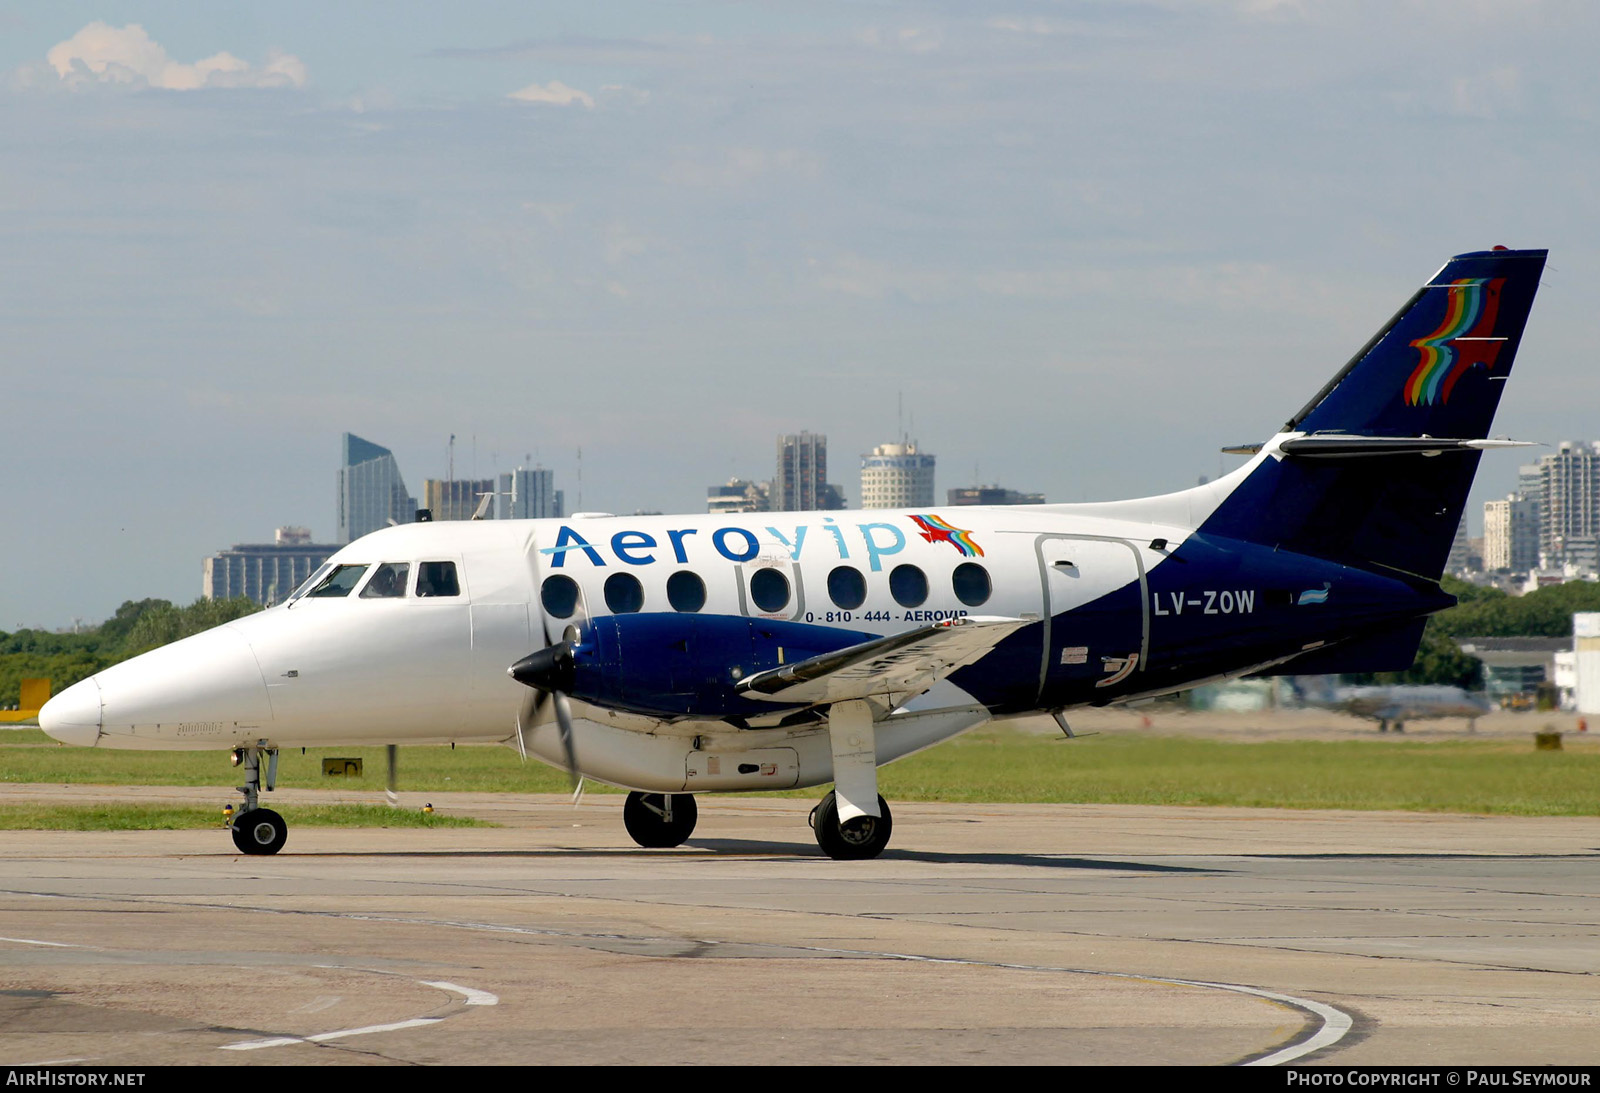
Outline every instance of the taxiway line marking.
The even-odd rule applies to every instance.
[[[461,994],[466,998],[465,1005],[498,1005],[498,996],[490,992],[463,986],[446,981],[417,981],[424,985]]]
[[[85,946],[67,943],[61,943],[42,940],[11,937],[0,937],[0,942],[10,942],[40,946],[70,948],[80,948]]]
[[[439,1023],[444,1018],[416,1018],[403,1021],[316,1034],[301,1037],[289,1036],[239,1042],[221,1046],[221,1050],[244,1051],[306,1043],[317,1043],[369,1034],[401,1030]]]

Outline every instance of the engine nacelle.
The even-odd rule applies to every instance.
[[[642,613],[600,617],[590,622],[572,648],[570,695],[597,706],[662,718],[688,717],[714,719],[771,713],[784,707],[782,703],[752,700],[735,692],[737,682],[748,675],[868,641],[875,635],[793,622],[714,615]]]

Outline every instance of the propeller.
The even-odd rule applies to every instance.
[[[569,697],[575,681],[575,648],[580,638],[580,628],[575,625],[567,625],[560,641],[552,641],[548,626],[554,621],[541,609],[540,631],[545,640],[544,647],[519,660],[507,669],[512,678],[530,689],[519,710],[517,720],[517,747],[523,758],[527,755],[527,738],[540,721],[547,705],[553,705],[567,772],[575,793],[581,792],[581,776],[578,769]],[[525,551],[536,592],[542,588],[536,540],[531,534]],[[580,596],[578,607],[578,619],[585,618]]]
[[[547,702],[553,705],[569,777],[576,790],[579,777],[573,737],[572,720],[568,696],[574,684],[576,628],[569,628],[570,636],[553,645],[548,645],[513,664],[508,670],[513,679],[531,689],[530,697],[524,703],[525,716],[519,716],[519,743],[523,732],[537,723]]]

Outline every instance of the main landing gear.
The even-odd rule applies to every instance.
[[[245,784],[236,788],[245,798],[243,808],[232,818],[231,834],[238,851],[253,855],[268,855],[277,853],[286,844],[287,824],[274,810],[259,807],[259,794],[262,788],[261,759],[264,752],[268,759],[265,790],[271,792],[275,787],[279,750],[260,746],[249,746],[233,750],[232,757],[233,764],[245,769]]]
[[[835,703],[829,710],[828,721],[835,788],[811,811],[810,822],[820,848],[834,860],[863,860],[877,857],[887,846],[892,830],[892,817],[885,799],[877,793],[875,731],[872,707],[864,700]]]
[[[859,815],[840,822],[836,793],[831,791],[813,808],[808,819],[820,848],[834,860],[863,860],[875,858],[887,847],[892,831],[892,816],[887,803],[881,795],[876,798],[880,816]]]
[[[627,794],[622,818],[627,831],[639,846],[649,848],[669,848],[679,846],[691,836],[697,821],[697,805],[693,794],[669,794],[643,793],[635,791]]]

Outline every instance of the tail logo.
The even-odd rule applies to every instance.
[[[908,517],[919,526],[921,537],[929,543],[948,542],[964,557],[984,556],[984,551],[972,537],[972,531],[956,527],[933,513]]]
[[[1409,344],[1420,352],[1420,360],[1403,387],[1406,405],[1414,406],[1446,405],[1455,384],[1468,370],[1477,365],[1492,369],[1504,340],[1493,335],[1504,278],[1461,278],[1447,286],[1448,300],[1444,315],[1436,329]]]

